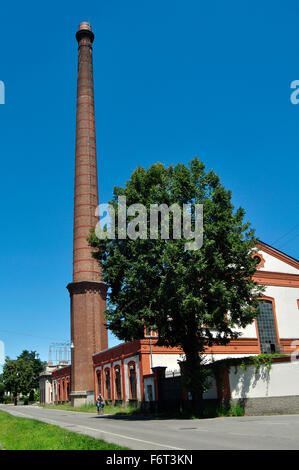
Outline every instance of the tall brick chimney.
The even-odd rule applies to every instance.
[[[78,64],[77,97],[75,167],[74,223],[73,234],[73,282],[67,285],[71,300],[71,336],[72,346],[71,387],[71,400],[73,406],[78,406],[94,399],[94,381],[92,355],[108,347],[107,331],[104,325],[104,311],[106,307],[106,286],[101,280],[100,270],[97,261],[92,258],[90,248],[87,241],[91,228],[95,226],[98,221],[95,212],[98,202],[97,166],[95,128],[93,77],[92,48],[94,36],[89,23],[81,22],[76,37],[78,44]]]

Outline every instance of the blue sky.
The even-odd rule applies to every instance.
[[[95,101],[100,201],[107,202],[111,197],[114,185],[123,185],[138,164],[147,167],[158,160],[165,164],[187,163],[196,155],[219,174],[225,186],[232,190],[234,204],[243,206],[259,238],[298,259],[299,224],[298,205],[299,106],[290,103],[290,83],[299,78],[298,36],[299,4],[294,0],[207,1],[199,0],[110,0],[59,2],[3,2],[1,6],[1,43],[0,78],[6,86],[6,105],[0,105],[1,203],[0,261],[1,265],[0,340],[4,342],[6,354],[15,358],[24,348],[36,350],[47,361],[49,343],[68,340],[70,335],[70,306],[66,287],[72,276],[72,233],[77,51],[75,36],[80,21],[90,21],[95,34],[94,59]],[[117,343],[110,335],[109,346]]]

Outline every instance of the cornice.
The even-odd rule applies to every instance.
[[[107,291],[108,288],[106,284],[100,281],[75,281],[77,282],[68,283],[67,288],[71,296],[75,294],[81,294],[99,292],[105,299]]]
[[[257,271],[253,276],[253,280],[258,283],[264,285],[268,285],[286,287],[299,287],[299,274],[282,273],[278,272],[264,271]]]

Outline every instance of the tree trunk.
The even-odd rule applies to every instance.
[[[184,364],[183,381],[184,386],[185,390],[191,393],[192,399],[192,411],[201,417],[203,414],[203,398],[202,400],[204,382],[201,359],[199,354],[196,350],[187,348],[189,350],[184,349],[186,360]]]

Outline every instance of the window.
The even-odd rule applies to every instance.
[[[110,381],[110,370],[108,369],[106,369],[105,372],[106,387],[107,399],[110,400],[111,400],[111,396]]]
[[[148,401],[153,401],[153,396],[152,385],[150,384],[148,385],[147,386],[147,393]]]
[[[259,254],[255,253],[252,256],[253,259],[257,259],[258,262],[256,268],[257,266],[257,269],[264,267],[265,263],[265,261],[262,255],[263,254],[257,253]]]
[[[101,373],[100,371],[97,375],[98,387],[98,394],[101,394]]]
[[[259,303],[259,313],[257,317],[257,324],[260,343],[261,351],[262,354],[270,354],[274,353],[279,352],[279,348],[278,343],[276,331],[274,318],[272,302],[268,300],[261,300]]]
[[[122,399],[121,394],[121,378],[120,369],[121,368],[117,367],[115,369],[115,387],[116,391],[117,399],[120,400]]]
[[[136,391],[136,372],[135,365],[136,364],[132,363],[130,364],[129,365],[129,377],[130,385],[131,399],[136,400],[137,396]]]

